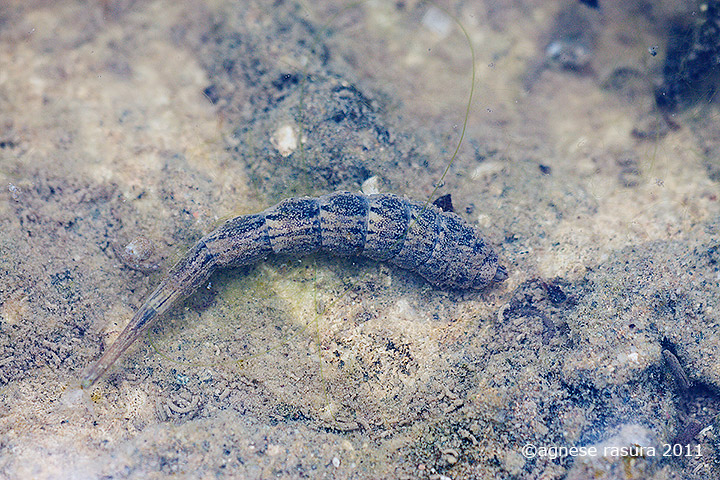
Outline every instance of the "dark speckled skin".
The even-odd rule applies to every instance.
[[[315,198],[290,198],[261,213],[236,217],[201,239],[186,256],[168,274],[101,358],[85,372],[82,382],[83,389],[91,386],[139,336],[158,317],[182,298],[192,293],[207,280],[216,268],[254,264],[272,254],[304,255],[321,250],[336,255],[360,255],[389,263],[417,273],[439,288],[448,289],[481,289],[493,282],[499,282],[508,277],[505,269],[498,264],[497,256],[485,243],[479,231],[453,213],[443,212],[434,206],[410,201],[388,194],[367,195],[339,192]]]
[[[320,250],[336,255],[359,255],[378,260],[387,261],[402,268],[416,272],[440,288],[453,289],[480,289],[495,281],[503,280],[504,271],[498,264],[496,256],[483,240],[478,230],[467,224],[455,214],[440,211],[437,207],[409,201],[390,194],[368,195],[339,192],[315,198],[294,198],[288,199],[260,214],[237,217],[201,240],[214,257],[214,266],[236,266],[253,264],[272,253],[281,254],[304,255]]]
[[[378,260],[387,261],[402,268],[416,272],[440,288],[453,289],[481,289],[493,282],[503,280],[506,275],[492,250],[484,242],[479,231],[466,223],[456,214],[440,211],[437,207],[409,201],[390,194],[367,195],[339,192],[315,198],[302,198],[288,199],[259,215],[265,217],[265,232],[260,226],[255,238],[267,236],[270,240],[257,243],[269,244],[273,253],[306,254],[319,250],[338,255],[359,255]],[[254,263],[259,252],[248,262],[234,264]],[[206,244],[213,250],[207,239]]]

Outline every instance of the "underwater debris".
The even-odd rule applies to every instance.
[[[454,212],[454,208],[452,202],[451,194],[446,194],[434,200],[433,205],[434,205],[444,212]]]
[[[676,384],[681,391],[687,391],[691,385],[689,380],[677,357],[668,349],[663,349],[662,354],[675,380]]]
[[[669,30],[669,41],[663,71],[663,83],[655,89],[655,104],[664,111],[671,112],[692,106],[700,100],[711,98],[717,89],[720,71],[720,4],[715,0],[702,3],[696,20],[690,25],[676,21]]]

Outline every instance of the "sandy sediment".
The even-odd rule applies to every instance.
[[[602,3],[599,11],[580,4],[469,2],[450,5],[475,48],[475,90],[463,143],[447,176],[440,180],[461,135],[472,73],[471,54],[459,26],[439,8],[418,2],[366,3],[346,10],[325,2],[309,9],[291,2],[105,2],[89,6],[66,2],[11,2],[0,14],[0,462],[0,476],[14,478],[160,478],[173,474],[189,478],[534,478],[717,477],[718,347],[718,196],[714,105],[706,102],[666,118],[655,109],[653,82],[661,73],[669,19],[689,14],[664,1],[650,12]],[[353,258],[271,258],[256,266],[217,273],[201,290],[169,314],[90,391],[78,391],[78,374],[108,346],[169,268],[196,240],[230,216],[259,211],[289,196],[361,189],[368,179],[381,190],[420,199],[451,192],[456,212],[483,229],[511,275],[503,284],[482,293],[439,291],[417,276],[385,264]],[[580,460],[569,448],[619,448]],[[627,444],[642,445],[643,453],[621,450]]]

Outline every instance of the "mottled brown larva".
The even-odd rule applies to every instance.
[[[304,255],[319,251],[340,255],[358,255],[389,263],[417,273],[433,284],[444,289],[480,289],[507,278],[506,270],[498,264],[497,256],[484,241],[478,229],[469,225],[454,213],[444,212],[434,206],[411,201],[389,194],[364,195],[345,192],[340,192],[313,198],[290,198],[261,213],[236,217],[201,239],[179,263],[175,265],[130,321],[118,338],[83,375],[82,388],[91,387],[129,346],[162,314],[184,297],[192,293],[205,282],[216,268],[254,264],[272,254]]]

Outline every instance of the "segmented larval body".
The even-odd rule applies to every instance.
[[[364,195],[345,192],[339,192],[314,198],[290,198],[261,213],[235,217],[201,239],[179,263],[175,265],[138,311],[118,338],[83,376],[82,384],[84,388],[91,386],[150,325],[156,318],[204,283],[216,268],[241,266],[257,263],[271,254],[304,255],[319,251],[337,255],[358,255],[389,263],[417,273],[433,284],[444,289],[481,289],[494,282],[499,282],[508,277],[505,269],[498,264],[497,256],[484,241],[478,229],[471,226],[454,213],[444,212],[434,206],[411,201],[389,194]]]

